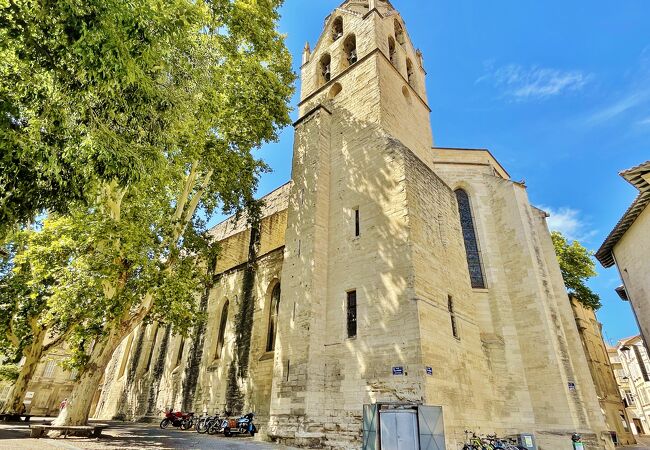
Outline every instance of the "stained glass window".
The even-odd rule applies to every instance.
[[[471,283],[472,288],[485,288],[486,286],[482,265],[480,251],[477,240],[475,226],[469,197],[466,191],[460,189],[455,191],[457,199],[461,224],[465,247]]]
[[[226,301],[223,307],[220,322],[218,333],[217,345],[215,359],[219,359],[221,358],[225,340],[225,334],[228,316],[229,301]]]
[[[267,345],[266,350],[270,352],[275,350],[275,345],[278,322],[279,306],[281,291],[280,284],[277,284],[274,288],[271,295],[271,303],[270,307],[269,320],[267,340]]]

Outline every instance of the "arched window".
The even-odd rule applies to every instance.
[[[469,197],[466,191],[462,189],[455,190],[457,199],[461,225],[465,246],[468,266],[472,288],[485,288],[486,286],[482,265],[480,251],[478,245],[475,226]]]
[[[181,362],[182,362],[185,346],[185,338],[183,337],[182,336],[178,352],[177,354],[176,367],[180,366]]]
[[[395,40],[392,36],[388,38],[389,52],[389,58],[392,64],[395,66],[397,62],[396,57],[396,45]]]
[[[216,350],[215,359],[220,359],[222,356],[222,351],[224,346],[225,338],[225,334],[228,316],[229,302],[227,299],[222,310],[219,327],[218,334]]]
[[[331,79],[331,56],[328,54],[324,54],[321,59],[319,66],[319,81],[320,81],[319,85],[323,86],[322,85],[329,82]]]
[[[409,59],[407,59],[407,72],[408,82],[411,87],[415,88],[415,76],[414,67],[412,61]]]
[[[337,96],[342,92],[342,85],[339,83],[335,83],[330,90],[328,94],[328,99],[333,99]],[[300,251],[300,246],[299,249]]]
[[[394,25],[396,39],[397,41],[400,45],[404,46],[406,41],[405,42],[404,30],[401,24],[398,20],[395,20]]]
[[[345,67],[347,67],[356,63],[358,59],[357,52],[356,37],[353,33],[346,38],[343,46],[344,52],[344,59],[343,63]]]
[[[343,36],[343,18],[339,16],[334,20],[332,28],[332,41],[336,41]]]
[[[275,343],[277,330],[279,307],[280,298],[281,290],[279,282],[273,289],[271,296],[268,327],[267,342],[266,351],[270,352],[275,350]]]

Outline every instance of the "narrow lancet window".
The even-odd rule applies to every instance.
[[[338,17],[334,20],[332,28],[332,37],[333,41],[337,41],[339,39],[343,36],[343,19],[342,17]]]
[[[357,336],[357,298],[356,291],[348,291],[347,294],[347,338],[353,338]]]
[[[394,24],[395,32],[396,39],[399,44],[403,46],[405,45],[405,41],[404,30],[401,24],[398,20],[395,20]]]
[[[331,80],[331,56],[328,54],[324,54],[320,61],[320,85],[327,83]]]
[[[355,228],[355,237],[359,237],[360,235],[360,212],[359,208],[355,208],[354,212]]]
[[[182,338],[181,340],[179,349],[177,355],[176,365],[177,367],[181,364],[185,347],[185,338]]]
[[[460,339],[457,323],[455,310],[454,309],[454,304],[452,296],[448,296],[448,310],[450,315],[452,332],[453,336],[457,339]]]
[[[218,334],[216,350],[215,359],[219,359],[222,357],[222,353],[225,341],[225,333],[227,324],[228,316],[229,302],[227,299],[222,309]]]
[[[273,289],[271,296],[270,310],[269,315],[269,319],[266,352],[275,351],[275,345],[278,321],[279,307],[281,292],[280,284],[277,284]]]
[[[396,45],[395,41],[393,37],[389,37],[388,41],[389,49],[389,58],[392,64],[396,66]]]
[[[358,60],[357,51],[356,41],[356,37],[353,33],[346,38],[344,43],[345,61],[348,66],[355,64]]]
[[[415,76],[414,67],[412,61],[409,59],[407,59],[407,73],[408,81],[409,85],[413,88],[415,88]]]
[[[459,189],[455,191],[457,199],[462,230],[464,240],[471,283],[472,288],[485,288],[486,286],[482,265],[481,256],[476,235],[476,230],[469,197],[466,191]]]

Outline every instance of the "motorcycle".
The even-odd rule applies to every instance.
[[[207,420],[206,426],[206,430],[209,435],[212,435],[223,432],[223,424],[225,421],[220,418],[219,414],[216,414]],[[224,411],[224,417],[228,417],[231,413],[228,411]]]
[[[194,425],[194,413],[189,413],[175,412],[171,409],[165,412],[165,418],[161,421],[160,426],[161,429],[166,429],[170,425],[176,428],[180,428],[182,430],[186,430],[190,428]]]
[[[225,437],[229,437],[235,434],[239,434],[243,435],[248,433],[253,437],[257,432],[257,428],[253,422],[254,414],[250,413],[243,416],[238,419],[226,419],[222,421],[222,425],[223,432]]]

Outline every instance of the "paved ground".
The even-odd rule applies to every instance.
[[[139,424],[104,422],[110,424],[111,428],[107,429],[100,440],[79,438],[37,439],[29,439],[29,429],[27,424],[20,424],[0,422],[0,450],[121,450],[142,449],[171,450],[181,449],[187,450],[292,450],[287,447],[253,441],[250,437],[246,438],[200,435],[194,431],[182,431],[175,429],[160,430],[155,424]]]
[[[136,424],[117,422],[102,422],[112,425],[100,440],[76,438],[59,439],[30,439],[28,424],[17,424],[0,422],[0,450],[130,450],[141,449],[174,450],[178,449],[187,450],[293,450],[288,447],[254,441],[250,438],[226,438],[222,436],[215,436],[201,435],[193,431],[167,430],[161,430],[154,424]],[[626,450],[650,450],[650,439],[645,439],[637,446],[620,448]]]
[[[640,438],[637,446],[627,447],[622,447],[626,450],[650,450],[650,438]]]

